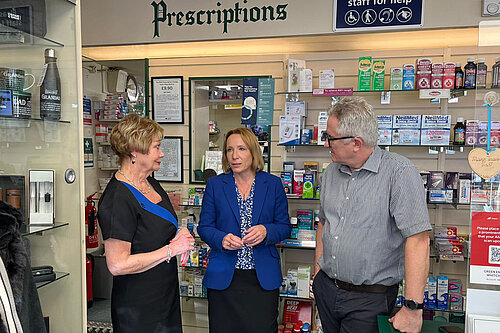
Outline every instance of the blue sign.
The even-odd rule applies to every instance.
[[[336,0],[334,3],[334,22],[333,31],[356,31],[392,29],[398,28],[423,27],[423,16],[424,0]]]
[[[258,91],[259,85],[259,80],[256,78],[247,78],[243,80],[243,97],[242,95],[243,102],[241,118],[241,124],[255,125],[257,121],[258,103],[259,95]]]
[[[275,83],[274,79],[271,78],[267,79],[259,79],[258,95],[259,97],[258,102],[257,125],[272,125],[273,120],[274,102],[274,91]]]

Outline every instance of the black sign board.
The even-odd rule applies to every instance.
[[[423,26],[424,0],[336,0],[334,3],[334,20],[333,31],[356,31],[377,30],[411,28],[419,28]]]

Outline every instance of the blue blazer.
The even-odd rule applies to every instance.
[[[208,288],[222,290],[228,288],[232,280],[237,259],[237,250],[227,250],[222,247],[223,238],[229,233],[242,237],[240,230],[240,217],[233,172],[212,177],[208,182],[204,193],[199,225],[197,230],[202,240],[210,246],[209,263],[202,283]],[[289,237],[291,229],[288,211],[288,202],[280,178],[265,172],[256,172],[253,202],[252,225],[262,224],[267,228],[267,237],[263,242],[254,247],[254,256],[256,273],[261,286],[268,291],[278,288],[283,283],[279,256],[275,244]]]

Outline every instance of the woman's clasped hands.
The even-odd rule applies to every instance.
[[[222,243],[224,249],[229,250],[237,250],[241,248],[246,244],[248,246],[254,247],[261,243],[267,236],[267,231],[264,225],[257,225],[250,228],[246,231],[245,236],[241,238],[230,233],[225,236]]]

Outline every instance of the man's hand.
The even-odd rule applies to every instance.
[[[403,306],[400,311],[397,312],[395,316],[389,319],[389,322],[392,323],[393,327],[401,332],[414,333],[420,333],[423,321],[422,315],[424,310],[411,310]]]

